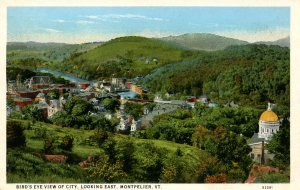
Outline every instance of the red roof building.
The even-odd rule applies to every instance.
[[[27,106],[33,104],[33,100],[30,98],[28,98],[18,97],[14,99],[15,103],[21,108],[19,109],[22,109]]]

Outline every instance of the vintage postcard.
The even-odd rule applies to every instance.
[[[192,2],[123,2],[119,4],[106,2],[68,3],[72,2],[3,1],[1,5],[1,57],[2,93],[1,159],[2,163],[0,189],[57,189],[76,190],[109,189],[257,189],[290,189],[298,186],[299,130],[297,126],[299,110],[299,88],[297,84],[298,60],[295,53],[299,46],[296,24],[299,20],[296,9],[300,4],[293,1],[263,4],[253,1],[251,5],[238,1],[217,4]]]

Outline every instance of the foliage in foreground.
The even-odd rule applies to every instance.
[[[205,176],[209,173],[214,174],[219,171],[221,167],[215,167],[214,171],[211,170],[212,165],[208,164],[201,164],[201,168],[199,163],[205,163],[214,158],[204,151],[200,151],[191,147],[192,148],[180,150],[182,149],[171,150],[167,148],[160,147],[149,141],[144,141],[136,143],[134,139],[130,138],[120,138],[122,139],[109,138],[102,146],[105,152],[105,155],[100,156],[94,164],[89,168],[90,180],[94,182],[99,182],[100,179],[106,182],[170,182],[175,183],[200,182],[204,182]],[[191,155],[192,151],[195,155]]]
[[[25,145],[26,141],[26,139],[24,135],[24,129],[21,122],[16,120],[8,120],[7,123],[6,127],[7,135],[6,137],[7,141],[7,147],[21,147]]]
[[[290,179],[289,175],[280,173],[271,173],[273,174],[262,175],[264,176],[258,177],[255,181],[255,183],[289,183],[290,181]]]
[[[213,158],[209,154],[194,147],[158,140],[145,140],[127,137],[123,135],[109,133],[102,130],[97,130],[92,131],[54,126],[49,124],[37,122],[32,126],[25,130],[27,142],[27,147],[20,149],[8,149],[7,156],[7,176],[8,182],[43,182],[47,183],[62,182],[162,182],[180,182],[184,183],[193,182],[204,182],[205,177],[208,173],[212,175],[219,171],[219,167],[214,166],[215,170],[212,170],[212,164],[204,164]],[[50,153],[59,154],[64,154],[68,156],[67,164],[55,164],[46,162],[41,158],[44,153],[46,141],[50,137],[55,140],[50,145]],[[80,169],[78,163],[86,159],[88,155],[93,155],[96,161],[88,170]],[[84,139],[98,134],[101,133],[99,141],[92,144],[85,142]],[[69,144],[71,138],[74,138],[72,149],[67,151],[62,148]],[[108,173],[99,172],[104,170]]]
[[[289,167],[290,165],[290,124],[289,120],[285,118],[285,120],[284,118],[280,127],[280,130],[273,136],[271,141],[267,144],[267,147],[270,152],[274,154],[274,160],[271,161],[271,165],[278,167],[281,169],[285,169]]]
[[[87,181],[86,174],[85,170],[81,169],[78,165],[67,165],[50,163],[43,160],[38,154],[34,155],[34,153],[29,150],[25,149],[7,149],[7,183],[33,182],[43,182],[47,183],[62,182],[78,182]]]

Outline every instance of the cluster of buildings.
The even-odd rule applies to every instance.
[[[128,117],[127,119],[122,116],[120,119],[120,121],[119,125],[118,125],[116,130],[119,131],[123,132],[125,133],[129,131],[131,133],[129,134],[133,134],[136,131],[141,129],[141,120],[136,121],[133,117]]]
[[[95,109],[104,114],[106,118],[111,119],[112,115],[107,113],[102,105],[99,104],[99,99],[108,97],[120,99],[121,105],[119,110],[115,115],[120,119],[120,123],[117,126],[117,131],[133,133],[137,130],[142,129],[142,119],[135,120],[132,116],[125,114],[124,109],[125,102],[132,100],[135,94],[142,94],[146,92],[141,86],[137,85],[134,80],[128,80],[121,78],[114,78],[110,81],[103,81],[92,84],[86,82],[82,83],[77,83],[72,87],[66,87],[61,84],[53,84],[49,76],[35,76],[22,83],[19,75],[16,81],[10,81],[7,85],[7,97],[13,99],[16,105],[16,110],[20,110],[29,105],[34,104],[42,113],[45,118],[50,118],[54,114],[62,110],[65,103],[67,102],[71,95],[79,96],[92,103]],[[279,130],[280,124],[279,118],[272,110],[271,104],[269,104],[267,110],[261,114],[258,124],[259,126],[259,132],[254,134],[250,141],[249,145],[252,149],[250,155],[253,160],[259,163],[267,163],[268,161],[273,159],[274,155],[270,154],[265,146]],[[152,100],[159,105],[168,105],[175,109],[180,108],[194,108],[195,102],[201,102],[209,107],[214,107],[219,105],[209,101],[208,96],[192,97],[188,97],[186,101],[182,100],[163,100],[159,94]],[[51,92],[60,94],[59,98],[54,99],[47,95]],[[238,105],[233,102],[231,102],[225,105],[226,106],[237,107]],[[14,111],[14,110],[7,105],[7,115]],[[126,97],[123,93],[133,93],[133,96]],[[61,95],[67,92],[69,93],[69,97],[65,98]],[[144,115],[149,114],[149,110],[144,110]],[[170,97],[173,95],[168,94],[164,96]],[[156,110],[157,114],[159,114],[159,110]]]
[[[67,90],[63,88],[61,84],[52,84],[52,83],[49,76],[35,76],[28,79],[23,83],[21,82],[21,78],[19,74],[16,81],[9,81],[7,85],[7,97],[13,99],[13,100],[16,104],[16,109],[18,110],[22,109],[27,106],[32,104],[39,100],[43,95],[41,94],[46,94],[50,92],[59,93],[63,93]]]
[[[45,119],[50,118],[56,113],[62,110],[65,103],[66,103],[66,99],[62,96],[58,99],[51,99],[43,93],[39,93],[35,99],[36,104],[34,104],[40,111]]]
[[[141,87],[143,86],[137,85],[137,81],[141,78],[138,77],[134,79],[116,78],[112,78],[111,81],[107,81],[105,80],[97,82],[94,83],[93,86],[100,89],[104,89],[106,92],[113,93],[126,92],[130,91],[140,95],[147,92],[146,90]]]
[[[21,83],[21,77],[19,74],[16,81],[8,81],[7,86],[7,97],[11,99],[15,102],[15,108],[9,107],[7,104],[7,116],[14,111],[18,111],[29,105],[35,105],[42,114],[45,119],[50,118],[56,113],[62,110],[66,102],[73,96],[77,96],[92,103],[97,113],[90,113],[97,115],[103,115],[108,119],[112,119],[113,114],[106,111],[103,105],[101,105],[99,100],[106,98],[115,98],[119,99],[121,96],[123,100],[121,105],[120,110],[116,115],[120,119],[119,131],[129,131],[132,133],[139,129],[141,125],[141,120],[135,121],[132,117],[125,114],[124,109],[124,105],[130,98],[126,99],[118,94],[119,92],[132,93],[133,95],[131,99],[137,94],[141,94],[145,92],[140,86],[136,85],[136,81],[128,80],[121,78],[114,78],[110,81],[101,81],[93,83],[85,82],[79,82],[75,83],[71,86],[65,86],[62,84],[54,84],[49,76],[34,76]],[[58,97],[54,98],[49,95],[54,92]]]
[[[66,86],[63,84],[54,84],[49,76],[34,76],[21,82],[21,77],[19,74],[16,81],[8,81],[7,86],[7,97],[15,102],[15,108],[12,108],[7,105],[7,116],[15,110],[18,111],[24,108],[29,105],[33,105],[39,109],[42,113],[45,118],[49,118],[50,117],[57,112],[62,110],[64,104],[67,100],[62,95],[66,93],[79,95],[88,100],[92,98],[96,95],[92,90],[82,91],[85,87],[85,89],[90,85],[87,83],[77,83],[72,86]],[[56,98],[49,96],[50,92],[59,95]]]
[[[218,107],[219,105],[220,104],[210,101],[206,95],[203,95],[199,97],[191,96],[187,97],[187,99],[185,100],[163,100],[162,96],[160,95],[156,95],[154,99],[154,102],[158,103],[163,104],[177,105],[182,107],[183,108],[194,108],[196,102],[200,102],[208,107]],[[166,92],[165,97],[169,98],[173,96],[172,94],[167,93]]]
[[[142,121],[141,119],[135,120],[132,116],[125,113],[125,103],[129,101],[127,100],[122,97],[121,96],[120,103],[120,108],[117,113],[117,118],[121,119],[120,120],[119,125],[116,126],[116,130],[124,133],[128,133],[132,134],[136,131],[141,129],[142,127]]]

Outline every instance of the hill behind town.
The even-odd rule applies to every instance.
[[[248,42],[231,38],[229,38],[213,34],[203,33],[189,33],[185,34],[176,36],[171,36],[160,38],[160,40],[164,41],[170,44],[186,49],[200,50],[211,51],[220,50],[224,49],[229,46],[234,45],[243,45],[248,44]]]
[[[146,74],[152,70],[163,65],[182,60],[184,57],[184,50],[178,48],[167,44],[158,40],[134,36],[130,36],[128,37],[122,37],[111,40],[98,47],[86,52],[82,53],[73,54],[69,59],[65,61],[61,67],[64,71],[69,72],[86,79],[96,79],[115,76],[120,77],[134,77]]]

